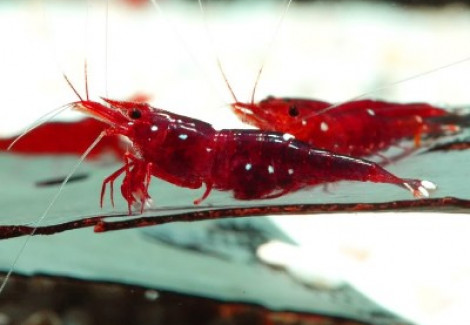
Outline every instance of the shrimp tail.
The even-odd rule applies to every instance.
[[[363,160],[363,163],[357,164],[355,172],[350,174],[349,178],[350,180],[366,182],[395,184],[410,191],[415,198],[425,198],[429,197],[431,192],[435,191],[438,187],[433,182],[426,180],[412,179],[402,178],[398,177],[384,169],[378,164]],[[345,175],[344,179],[348,179]],[[344,167],[339,170],[345,169]],[[357,160],[358,163],[361,160]]]
[[[414,197],[419,198],[427,198],[430,196],[430,192],[434,192],[437,188],[436,184],[426,180],[408,179],[404,179],[405,182],[401,185],[412,193]]]

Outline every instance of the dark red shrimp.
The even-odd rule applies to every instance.
[[[106,135],[124,135],[132,142],[134,152],[126,154],[126,164],[103,181],[102,200],[107,183],[112,187],[114,181],[120,174],[125,174],[121,189],[121,193],[128,203],[130,214],[133,203],[141,203],[141,210],[149,198],[148,189],[152,175],[175,185],[192,189],[197,189],[205,185],[206,189],[202,197],[194,201],[195,205],[201,202],[210,194],[212,189],[224,191],[233,191],[234,198],[241,200],[266,199],[275,198],[306,187],[343,180],[394,184],[409,190],[417,197],[428,197],[428,191],[436,188],[433,183],[414,179],[402,179],[390,173],[375,163],[330,152],[316,149],[306,143],[293,139],[288,134],[256,130],[216,130],[209,124],[205,122],[152,107],[144,103],[127,102],[104,99],[108,106],[89,100],[72,103],[72,107],[109,124]]]
[[[451,115],[447,110],[424,103],[409,103],[403,104],[372,100],[361,100],[346,102],[328,110],[333,104],[317,100],[294,98],[281,98],[269,97],[257,103],[246,103],[236,102],[231,105],[234,112],[243,121],[264,130],[283,132],[292,134],[297,139],[307,142],[313,146],[338,153],[360,157],[369,156],[386,149],[404,139],[413,139],[418,147],[422,135],[441,135],[457,131],[458,127],[452,124],[441,124],[433,118]]]

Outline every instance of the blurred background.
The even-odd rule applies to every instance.
[[[258,101],[269,95],[309,97],[334,102],[345,101],[364,93],[370,93],[370,97],[403,102],[421,101],[453,108],[469,107],[470,99],[470,56],[470,10],[465,1],[295,1],[280,23],[286,1],[204,1],[204,15],[195,1],[158,1],[157,8],[148,1],[48,1],[23,0],[0,2],[0,85],[2,100],[1,136],[13,136],[51,109],[77,99],[62,77],[66,74],[80,93],[84,95],[84,61],[88,66],[88,83],[92,100],[101,96],[124,100],[138,94],[146,95],[155,106],[208,121],[219,128],[246,128],[226,107],[232,100],[216,64],[219,58],[238,99],[249,101],[258,69],[265,65],[255,97]],[[250,249],[261,270],[251,281],[270,286],[259,279],[290,281],[288,286],[307,291],[320,287],[327,292],[347,285],[384,308],[416,324],[469,324],[467,308],[470,302],[470,263],[466,257],[469,245],[470,222],[466,214],[375,214],[361,214],[271,217],[267,219],[283,236],[268,236]],[[211,269],[214,256],[205,256],[210,262],[186,249],[195,243],[178,243],[174,238],[192,238],[192,229],[182,235],[175,226],[173,236],[143,233],[139,230],[100,235],[81,230],[46,238],[33,238],[16,269],[24,274],[43,273],[89,280],[94,279],[156,288],[231,301],[243,300],[273,309],[288,310],[300,305],[304,292],[290,305],[273,298],[287,293],[269,292],[258,298],[250,283],[231,283],[232,275],[220,265]],[[2,268],[7,271],[22,241],[15,239],[0,242]],[[335,301],[322,311],[331,315],[345,307]],[[468,173],[464,168],[451,174],[466,184]],[[197,275],[209,278],[224,272],[224,282],[200,280]],[[66,112],[57,118],[71,120],[81,118],[75,112]],[[383,319],[361,318],[367,324],[390,324]],[[155,253],[150,256],[135,252],[142,247]],[[395,84],[399,81],[437,69],[438,71]],[[305,300],[303,311],[316,305]],[[195,267],[193,274],[176,271]],[[425,173],[427,165],[413,165]],[[5,318],[4,325],[13,323],[6,313]],[[158,238],[159,247],[147,238]],[[252,274],[249,269],[237,270],[244,274]],[[242,281],[244,276],[232,277]]]

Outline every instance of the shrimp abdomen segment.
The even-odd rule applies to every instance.
[[[375,163],[366,160],[339,155],[328,151],[314,149],[310,145],[290,138],[285,134],[252,130],[221,130],[216,135],[217,148],[212,167],[211,176],[215,188],[222,190],[233,190],[235,198],[245,200],[270,198],[282,195],[305,187],[343,180],[395,184],[409,190],[416,196],[426,196],[425,191],[420,191],[421,181],[409,180],[402,179],[390,173]]]

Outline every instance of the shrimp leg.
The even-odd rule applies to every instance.
[[[127,167],[127,165],[125,165],[110,175],[103,181],[102,186],[100,198],[100,205],[101,209],[103,206],[104,194],[105,196],[106,189],[108,182],[110,185],[110,198],[113,209],[114,207],[114,182],[120,175],[126,171]]]
[[[208,182],[204,184],[206,185],[206,189],[202,196],[194,201],[193,203],[196,205],[198,205],[207,198],[211,191],[212,191],[213,187],[213,183],[212,182]]]

